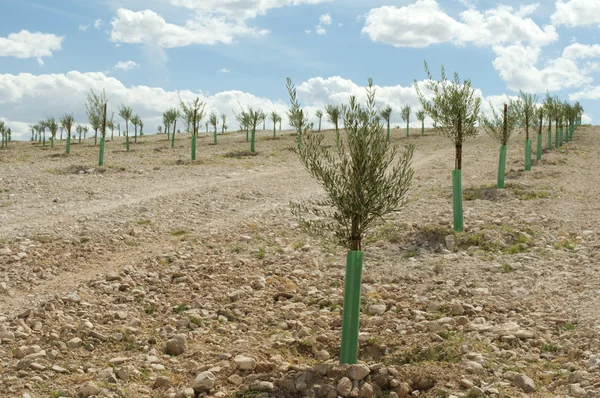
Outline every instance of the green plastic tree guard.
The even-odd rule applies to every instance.
[[[66,154],[70,154],[70,141],[71,139],[70,135],[67,135],[66,144],[66,148],[65,152]]]
[[[94,145],[97,145],[97,132],[96,130],[94,137]]]
[[[452,171],[453,206],[454,226],[454,232],[463,232],[464,230],[463,205],[462,207],[462,170],[458,169]]]
[[[542,156],[542,143],[543,137],[542,139],[542,134],[538,134],[537,141],[537,145],[536,158],[537,160],[541,160]]]
[[[134,143],[137,143],[137,129],[135,129],[134,132]]]
[[[45,146],[46,144],[45,135],[44,133],[42,140],[42,146],[46,147]]]
[[[255,151],[255,129],[253,129],[251,135],[251,145],[250,152],[254,153]]]
[[[505,172],[506,160],[507,150],[507,146],[501,146],[500,148],[500,152],[499,165],[498,172],[497,189],[503,189],[504,187]]]
[[[550,127],[548,130],[548,149],[551,150],[552,148],[552,131]]]
[[[214,145],[217,145],[217,128],[215,125],[214,132]]]
[[[51,148],[54,148],[54,136],[52,136],[51,139]]]
[[[100,140],[100,144],[99,159],[98,166],[103,166],[104,160],[104,156],[105,138],[103,137],[102,136]]]
[[[555,143],[554,147],[557,148],[559,147],[559,128],[557,127],[555,127]]]
[[[424,135],[424,121],[422,121],[422,135]]]
[[[126,138],[126,151],[130,151],[130,146],[129,137],[127,133]]]
[[[175,138],[175,132],[174,130],[171,134],[171,148],[174,148]]]
[[[409,123],[407,122],[406,132],[406,136],[409,137]]]
[[[249,130],[247,126],[246,128],[246,140],[248,143],[249,139]]]
[[[353,364],[357,363],[358,357],[358,346],[360,307],[360,298],[362,277],[363,251],[349,251],[347,255],[345,284],[343,310],[340,361],[341,364]]]
[[[391,138],[390,129],[390,127],[388,123],[387,130],[387,141],[389,142]]]
[[[274,124],[273,129],[273,136],[275,139],[276,135],[276,124]]]
[[[525,145],[525,171],[530,171],[531,169],[531,157],[532,141],[531,139],[527,139]]]
[[[81,134],[79,134],[78,141],[79,145],[81,142]]]
[[[196,160],[196,140],[197,136],[194,134],[192,134],[191,141],[191,159],[192,161]]]

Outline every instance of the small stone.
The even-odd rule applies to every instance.
[[[485,392],[480,388],[476,386],[475,386],[471,388],[468,396],[474,398],[479,397],[483,397],[485,396]]]
[[[515,377],[514,381],[514,385],[518,388],[527,393],[531,393],[535,391],[536,391],[536,386],[533,380],[527,376],[522,374],[520,374]]]
[[[368,313],[371,315],[380,315],[385,313],[387,308],[385,304],[373,304],[368,307]]]
[[[236,374],[233,374],[226,380],[230,383],[237,386],[241,385],[244,381],[244,379],[240,376]]]
[[[253,358],[242,355],[239,355],[234,358],[234,362],[240,370],[251,370],[255,369],[256,365],[256,360]]]
[[[370,374],[370,369],[367,365],[363,364],[354,364],[349,367],[348,372],[347,374],[350,379],[355,380],[362,380]]]
[[[265,392],[269,392],[274,391],[275,388],[273,383],[268,381],[260,381],[253,385],[253,386],[256,390]]]
[[[170,386],[171,382],[170,378],[166,376],[161,376],[157,377],[153,385],[153,388],[157,388],[166,387]]]
[[[68,370],[58,365],[53,365],[50,369],[58,373],[68,373]]]
[[[465,366],[469,372],[474,373],[478,373],[484,371],[484,367],[480,364],[478,362],[472,361],[467,361],[466,363],[465,361]]]
[[[447,250],[452,251],[450,252],[454,251],[455,247],[455,236],[453,235],[447,235],[445,238],[445,242]]]
[[[345,397],[349,396],[351,391],[352,391],[352,382],[349,378],[345,377],[341,378],[343,379],[340,379],[337,385],[336,390],[339,395],[343,397]]]
[[[195,391],[207,391],[211,389],[215,386],[216,379],[213,373],[208,371],[206,371],[198,374],[194,380],[192,387]]]
[[[67,342],[67,347],[70,349],[76,349],[83,345],[83,341],[80,338],[76,337]]]
[[[175,336],[167,341],[165,349],[165,353],[168,355],[176,356],[180,355],[184,353],[186,348],[186,343],[185,336],[181,334]]]
[[[532,331],[526,330],[519,330],[514,333],[514,336],[520,339],[530,339],[534,337],[534,333]]]
[[[573,397],[574,398],[582,398],[586,396],[586,391],[578,384],[571,384],[569,388],[569,395]]]
[[[366,382],[360,387],[358,395],[359,398],[370,398],[374,396],[374,391],[373,387],[370,383]]]
[[[92,396],[98,395],[101,391],[93,382],[89,381],[79,387],[79,395],[85,398]]]
[[[465,379],[461,379],[460,382],[460,386],[466,389],[470,389],[473,388],[474,384],[471,380]]]
[[[399,386],[394,389],[394,391],[397,395],[400,398],[407,398],[412,391],[412,389],[407,382],[402,382]]]

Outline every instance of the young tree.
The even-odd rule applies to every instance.
[[[46,127],[50,130],[51,136],[51,148],[54,148],[54,144],[56,136],[59,126],[54,117],[49,117],[46,122]]]
[[[253,153],[255,152],[255,144],[256,128],[258,124],[265,116],[264,112],[260,109],[255,110],[248,105],[247,112],[247,117],[249,121],[249,125],[251,128],[251,143],[250,152]]]
[[[329,122],[333,124],[336,132],[336,138],[339,137],[339,125],[340,109],[338,106],[334,106],[330,104],[326,105],[325,111],[327,114],[327,118]]]
[[[212,127],[213,125],[214,131],[214,143],[216,146],[217,142],[217,131],[218,119],[217,115],[214,111],[209,114],[209,122]]]
[[[510,138],[516,129],[519,123],[519,118],[518,109],[514,101],[510,101],[508,105],[504,103],[503,110],[497,111],[490,101],[490,107],[492,111],[492,117],[489,118],[483,113],[480,120],[487,133],[500,144],[500,157],[498,170],[497,189],[504,189],[505,168],[506,164],[507,146]]]
[[[103,166],[104,162],[104,158],[105,140],[106,136],[107,120],[107,103],[106,101],[103,105],[102,114],[102,125],[101,138],[100,149],[98,166]]]
[[[182,114],[184,118],[184,120],[189,121],[188,128],[191,124],[192,131],[191,144],[191,159],[192,161],[196,160],[196,145],[198,129],[198,126],[204,116],[205,103],[200,101],[201,100],[197,97],[192,101],[185,103],[180,97],[180,106],[182,110]],[[215,141],[216,139],[216,126],[215,128]]]
[[[520,90],[519,93],[519,99],[515,102],[520,120],[520,125],[524,127],[526,135],[525,140],[525,164],[524,168],[526,172],[531,170],[531,163],[532,141],[529,136],[529,128],[537,126],[537,110],[536,112],[537,95],[528,94]]]
[[[169,123],[172,123],[173,125],[171,132],[171,148],[174,148],[175,140],[175,136],[177,120],[181,117],[181,114],[177,108],[171,108],[167,111],[168,113],[168,117]]]
[[[455,146],[455,169],[452,173],[453,193],[454,231],[459,232],[464,231],[464,226],[462,202],[462,148],[466,140],[477,135],[476,123],[478,119],[481,102],[481,98],[475,96],[475,91],[471,86],[471,81],[467,79],[461,83],[458,75],[455,71],[453,81],[448,81],[443,65],[441,69],[441,81],[434,80],[425,60],[424,65],[428,80],[425,84],[426,89],[431,92],[431,100],[420,89],[415,78],[414,84],[419,100],[425,112],[434,121],[434,130],[437,134],[449,138]]]
[[[275,139],[276,135],[276,125],[280,118],[277,112],[276,111],[272,111],[269,116],[271,121],[273,122],[273,136]]]
[[[143,132],[144,123],[142,119],[138,116],[140,129],[140,137],[142,137],[144,135]]]
[[[0,148],[8,147],[6,146],[8,145],[7,138],[7,126],[6,126],[4,121],[2,120],[0,120],[0,133],[1,143]]]
[[[282,117],[280,116],[278,116],[279,130],[281,133],[281,129]]]
[[[544,112],[546,115],[548,123],[548,150],[552,150],[552,122],[556,111],[555,108],[554,98],[550,96],[547,92],[544,104]]]
[[[98,144],[97,143],[97,136],[98,130],[102,127],[103,119],[102,113],[103,111],[103,107],[107,100],[104,90],[100,94],[96,94],[93,90],[87,95],[86,111],[90,125],[91,125],[95,132],[94,141],[94,145]]]
[[[383,128],[376,116],[375,97],[372,80],[369,79],[366,107],[361,107],[354,96],[350,96],[349,105],[342,105],[341,111],[346,139],[338,138],[333,149],[323,145],[324,134],[318,133],[301,135],[301,145],[294,149],[305,168],[323,187],[326,195],[324,199],[305,204],[291,203],[291,212],[299,218],[300,224],[314,234],[333,240],[348,250],[347,255],[340,360],[341,364],[353,364],[357,362],[363,253],[363,238],[375,221],[404,207],[413,174],[411,167],[413,147],[409,147],[398,157],[396,147],[390,147]],[[294,114],[289,118],[296,121],[305,120],[299,108],[294,107],[289,111]],[[295,104],[295,97],[290,89],[291,103]]]
[[[267,118],[265,113],[263,112],[261,116],[260,122],[261,121],[263,125],[262,128],[263,132],[266,128],[266,120]]]
[[[162,115],[162,121],[164,126],[164,130],[167,135],[167,140],[171,139],[170,138],[170,124],[169,115],[168,111],[164,111]]]
[[[316,115],[318,119],[319,122],[318,127],[318,132],[322,131],[321,130],[321,125],[323,114],[323,113],[320,109],[316,111]]]
[[[128,126],[129,122],[133,116],[132,109],[131,107],[128,107],[123,104],[119,107],[119,116],[123,119],[125,120],[126,126],[125,136],[126,140],[126,150],[128,151],[130,150],[129,141],[129,137]]]
[[[415,113],[416,117],[420,122],[421,120],[422,128],[422,135],[424,135],[424,122],[426,115],[424,110],[420,110]]]
[[[306,134],[311,128],[311,125],[308,120],[308,115],[301,109],[299,101],[297,100],[296,89],[291,80],[288,76],[286,83],[286,87],[288,91],[290,97],[291,107],[288,113],[289,124],[296,129],[297,135],[297,146],[300,147],[302,140],[302,134]],[[335,122],[336,126],[337,126],[337,121]]]
[[[541,160],[542,156],[542,143],[543,139],[542,135],[543,123],[544,109],[543,105],[539,106],[538,105],[537,113],[538,111],[539,119],[538,128],[539,128],[538,132],[536,154],[536,158],[538,161]]]
[[[387,125],[387,139],[389,142],[391,138],[390,127],[390,122],[392,111],[392,109],[390,105],[386,105],[384,108],[379,111],[379,116],[380,114],[381,118],[385,120]]]
[[[134,127],[134,143],[137,143],[137,134],[138,130],[137,129],[141,122],[139,115],[135,115],[131,117],[131,122]]]
[[[31,133],[31,141],[35,141],[34,137],[35,133],[35,126],[33,125],[29,125],[29,129]]]
[[[110,119],[108,119],[106,123],[108,128],[111,130],[111,142],[114,138],[114,130],[115,126],[114,115],[114,111],[111,115]]]
[[[411,109],[410,105],[405,105],[401,110],[401,114],[403,121],[406,121],[406,135],[408,138],[409,134],[409,123],[410,119]]]
[[[39,122],[39,126],[40,126],[42,146],[45,147],[46,143],[46,130],[48,127],[47,120],[43,120]]]
[[[228,127],[226,123],[227,115],[223,113],[222,115],[221,113],[222,127],[222,133],[223,135],[226,131]]]
[[[64,114],[60,119],[60,123],[62,127],[67,133],[66,149],[65,152],[66,154],[70,154],[71,133],[72,127],[75,122],[74,118],[72,114]]]
[[[87,125],[83,125],[85,126],[82,126],[82,130],[84,135],[84,140],[87,136],[88,131],[89,133],[89,127]]]

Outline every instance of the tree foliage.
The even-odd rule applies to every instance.
[[[375,108],[375,90],[370,78],[366,106],[361,107],[354,96],[350,97],[349,104],[341,107],[345,138],[336,138],[334,149],[323,145],[324,133],[314,133],[306,134],[301,137],[301,145],[293,149],[306,169],[323,187],[327,198],[307,203],[290,203],[292,213],[299,218],[300,224],[314,234],[331,239],[351,250],[362,250],[362,242],[364,235],[376,220],[392,212],[399,211],[406,202],[406,195],[412,179],[413,171],[410,166],[414,147],[410,146],[398,157],[396,147],[390,147]],[[290,90],[291,103],[295,104],[295,98]]]
[[[504,106],[500,109],[496,110],[490,101],[490,107],[493,115],[489,117],[484,114],[481,115],[481,123],[487,133],[495,140],[499,142],[501,146],[506,146],[511,136],[516,130],[520,122],[520,117],[518,108],[515,102],[509,100],[509,104],[506,105],[507,109],[506,120],[506,129],[504,122]]]

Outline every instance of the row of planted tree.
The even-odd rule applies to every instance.
[[[323,145],[324,134],[312,131],[312,127],[298,100],[292,81],[288,79],[287,86],[291,101],[290,124],[297,130],[298,144],[295,151],[308,172],[323,186],[326,196],[323,200],[291,204],[292,213],[298,217],[300,225],[317,236],[336,242],[347,249],[340,356],[340,363],[352,364],[357,362],[363,253],[363,239],[376,220],[402,209],[407,202],[407,193],[414,175],[411,165],[414,148],[411,144],[398,156],[397,149],[391,145],[380,119],[382,112],[375,109],[375,91],[370,78],[366,106],[361,106],[352,95],[348,104],[341,105],[340,109],[344,135],[336,134],[334,147]],[[510,100],[500,109],[492,108],[492,117],[480,115],[481,98],[475,96],[470,80],[460,81],[458,74],[454,73],[454,79],[447,79],[443,65],[440,80],[434,80],[425,62],[427,96],[414,81],[414,86],[425,115],[432,119],[434,131],[440,135],[449,138],[455,147],[455,168],[452,172],[454,231],[459,234],[464,231],[462,199],[462,162],[463,146],[468,139],[477,136],[477,125],[481,125],[501,144],[497,189],[503,189],[507,147],[511,135],[521,128],[525,133],[525,170],[531,170],[532,142],[529,132],[537,130],[536,158],[541,160],[543,145],[543,125],[547,122],[548,131],[547,149],[556,148],[572,140],[576,129],[581,123],[583,108],[577,103],[569,104],[547,94],[544,104],[537,104],[537,96],[521,92],[517,100]],[[383,111],[388,115],[392,111],[388,108]],[[552,122],[556,127],[552,136]]]

